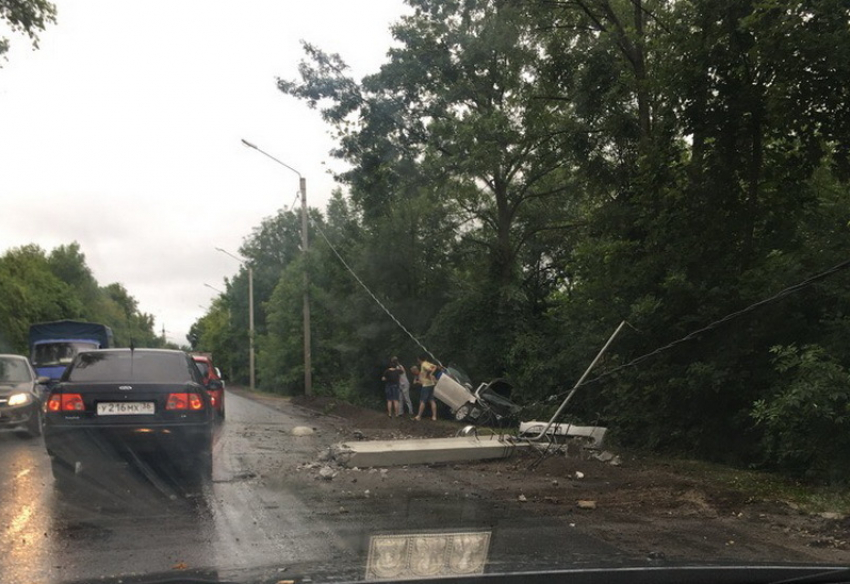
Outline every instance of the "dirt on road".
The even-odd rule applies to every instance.
[[[439,465],[426,465],[377,469],[347,469],[322,459],[322,451],[333,443],[361,439],[411,439],[454,436],[462,425],[446,420],[391,419],[384,413],[321,397],[285,398],[235,389],[238,393],[276,409],[301,410],[318,434],[316,459],[301,462],[290,479],[309,486],[314,495],[339,506],[328,512],[347,513],[346,506],[363,497],[392,497],[399,492],[426,491],[452,499],[486,499],[514,512],[557,519],[626,552],[629,557],[672,562],[808,562],[850,565],[850,521],[845,494],[820,492],[814,497],[803,488],[779,477],[684,460],[672,460],[618,451],[613,462],[593,459],[592,453],[577,447],[541,459],[536,452],[519,452],[505,460]]]

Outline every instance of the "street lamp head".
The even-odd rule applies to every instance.
[[[241,264],[246,265],[250,265],[247,259],[229,252],[228,251],[218,247],[215,247],[214,249],[225,254],[239,262]]]
[[[251,143],[244,139],[241,139],[241,142],[246,146],[254,149],[258,149],[257,146]]]

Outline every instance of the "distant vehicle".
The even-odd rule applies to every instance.
[[[219,418],[223,419],[225,415],[224,383],[221,377],[220,370],[213,366],[212,353],[192,352],[191,355],[203,378],[203,383],[208,389],[213,406]],[[217,385],[215,389],[210,388],[211,381],[220,381],[220,386]]]
[[[512,385],[504,379],[496,379],[479,385],[477,389],[473,389],[472,382],[464,372],[454,367],[448,367],[439,378],[434,391],[435,397],[448,406],[457,421],[468,422],[483,425],[500,425],[517,421],[521,407],[511,401]]]
[[[110,349],[78,353],[59,382],[50,392],[44,417],[44,437],[56,483],[70,482],[77,475],[116,461],[133,462],[154,452],[158,459],[172,462],[182,469],[188,469],[194,479],[208,480],[211,475],[214,414],[210,398],[197,368],[187,354],[181,351],[156,349]],[[215,380],[209,383],[213,389],[221,383]]]
[[[51,384],[56,383],[76,354],[82,351],[109,348],[113,346],[113,333],[109,327],[101,324],[68,320],[31,324],[29,332],[29,342],[30,360],[38,375],[49,378]]]
[[[16,355],[2,354],[0,358],[0,430],[12,430],[22,437],[36,437],[42,434],[42,401],[46,388],[44,384],[49,380],[37,376],[26,357]]]

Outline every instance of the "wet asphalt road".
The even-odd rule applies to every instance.
[[[314,459],[320,447],[336,438],[332,435],[292,438],[291,428],[313,422],[303,410],[278,411],[228,392],[227,419],[218,429],[214,450],[213,482],[202,486],[187,485],[175,470],[164,466],[118,467],[112,472],[99,475],[70,495],[55,489],[43,441],[0,434],[0,580],[8,584],[39,582],[84,582],[106,577],[160,574],[166,576],[195,575],[210,579],[245,581],[274,581],[308,573],[316,580],[364,578],[372,534],[469,530],[489,533],[489,569],[512,569],[532,559],[540,569],[550,560],[560,564],[567,553],[575,563],[615,560],[619,553],[604,544],[581,537],[557,520],[505,512],[484,500],[448,501],[441,488],[410,493],[395,493],[392,501],[372,499],[345,502],[345,514],[339,514],[339,502],[320,497],[308,482],[291,480],[297,466]]]

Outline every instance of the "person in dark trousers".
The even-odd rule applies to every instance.
[[[388,415],[391,419],[394,415],[399,417],[399,399],[400,393],[399,384],[399,380],[403,370],[398,361],[397,357],[392,357],[388,368],[383,372],[381,380],[385,382],[385,391]]]
[[[420,420],[425,410],[426,404],[430,404],[432,417],[432,420],[436,420],[437,416],[436,401],[434,395],[434,387],[437,381],[435,375],[437,370],[437,366],[429,362],[427,354],[421,354],[418,358],[419,382],[421,385],[420,400],[418,414],[414,420]]]

